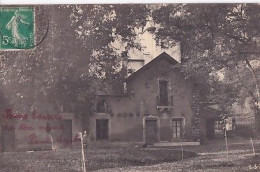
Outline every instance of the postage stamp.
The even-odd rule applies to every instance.
[[[23,49],[28,49],[32,47],[33,47],[35,39],[34,36],[34,8],[32,7],[0,7],[0,50]]]

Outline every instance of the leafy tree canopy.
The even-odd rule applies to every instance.
[[[160,26],[155,33],[158,44],[169,42],[181,42],[182,62],[181,69],[189,76],[195,77],[197,81],[210,85],[208,91],[210,94],[208,101],[218,102],[224,105],[228,105],[226,102],[230,99],[234,102],[239,89],[237,89],[227,82],[219,82],[219,79],[208,74],[216,73],[220,70],[237,70],[238,64],[241,62],[245,62],[255,75],[255,68],[252,67],[253,60],[257,60],[259,55],[259,41],[260,27],[259,23],[260,15],[260,6],[257,4],[168,4],[170,5],[165,5],[153,11],[153,18],[156,23],[160,24]],[[256,77],[252,77],[255,85],[254,91],[251,91],[255,97],[259,97],[259,94],[257,90],[258,86]],[[226,87],[226,91],[220,90],[221,87]],[[224,93],[223,96],[219,96],[222,91]],[[226,101],[223,100],[224,97]]]

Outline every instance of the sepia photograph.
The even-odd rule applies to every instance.
[[[44,4],[4,5],[0,3],[0,172],[87,172],[91,171],[104,172],[252,172],[260,171],[260,24],[260,3],[134,3],[122,4],[109,2],[112,4]]]

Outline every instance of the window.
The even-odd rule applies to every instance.
[[[160,80],[159,83],[159,105],[162,106],[167,106],[168,104],[168,81],[162,80]]]
[[[106,113],[107,111],[107,104],[105,100],[99,100],[97,103],[97,113]]]
[[[223,123],[222,125],[221,121],[214,121],[214,128],[215,134],[222,134],[223,132]]]
[[[173,120],[172,118],[172,123],[171,123],[173,134],[173,138],[181,138],[182,136],[183,119],[181,118],[174,118]]]

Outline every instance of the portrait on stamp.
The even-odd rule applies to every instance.
[[[26,49],[32,47],[34,44],[34,9],[31,7],[0,7],[0,36],[1,34],[0,41],[0,49]]]

